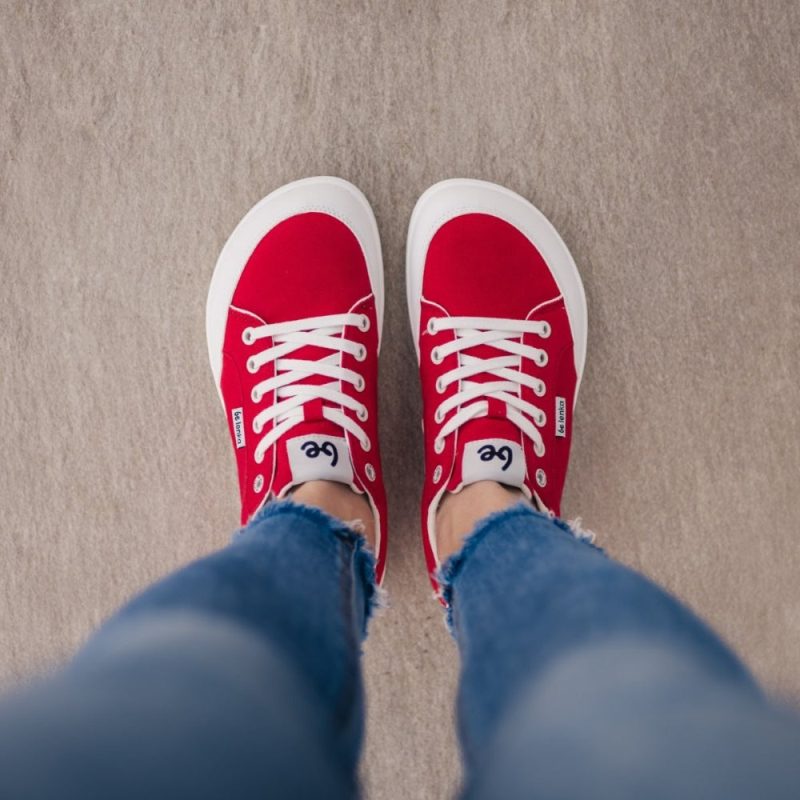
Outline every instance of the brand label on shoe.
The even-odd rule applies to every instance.
[[[483,480],[495,481],[508,485],[519,487],[523,485],[525,474],[525,463],[523,451],[518,442],[502,439],[484,439],[469,442],[465,445],[462,463],[462,484],[467,485]]]
[[[567,434],[567,406],[566,399],[562,397],[555,397],[555,436],[561,438],[566,438]]]
[[[231,411],[232,419],[232,426],[236,450],[245,447],[245,430],[243,412],[243,408],[236,408]]]
[[[353,473],[347,441],[342,437],[307,435],[289,439],[286,444],[289,463],[292,475],[292,482],[296,484],[312,480],[331,480],[351,485],[353,478]]]

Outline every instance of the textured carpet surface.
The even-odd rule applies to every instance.
[[[120,603],[161,574],[226,542],[237,515],[232,455],[206,360],[203,311],[207,285],[219,249],[239,218],[257,199],[286,181],[313,174],[338,174],[358,184],[372,201],[382,233],[387,273],[387,308],[382,370],[382,431],[393,523],[388,582],[393,607],[375,622],[366,650],[369,715],[364,777],[371,799],[447,797],[459,778],[451,709],[457,659],[425,580],[416,513],[421,461],[415,365],[403,302],[404,236],[413,201],[432,182],[457,175],[495,180],[529,197],[560,229],[585,278],[590,320],[588,361],[579,406],[565,508],[568,516],[581,515],[611,553],[669,586],[714,624],[773,692],[800,697],[800,417],[800,250],[797,231],[800,202],[800,6],[792,2],[320,2],[69,2],[0,4],[0,500],[0,677],[6,685],[59,663]]]

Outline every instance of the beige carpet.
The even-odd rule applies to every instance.
[[[365,781],[372,799],[447,797],[459,778],[451,714],[457,659],[425,580],[416,524],[421,458],[414,358],[403,299],[404,236],[413,201],[430,183],[446,177],[469,176],[501,182],[533,199],[562,232],[584,275],[590,312],[589,349],[565,508],[598,531],[610,552],[669,586],[717,626],[772,691],[800,698],[800,357],[800,6],[793,2],[396,2],[64,2],[0,4],[0,500],[0,675],[6,685],[63,660],[116,605],[166,571],[225,543],[237,517],[233,461],[206,360],[203,312],[207,285],[220,247],[240,217],[258,198],[286,181],[319,173],[344,176],[361,186],[374,205],[383,236],[388,294],[383,357],[382,431],[393,523],[388,583],[394,605],[373,627],[366,658],[369,707]]]

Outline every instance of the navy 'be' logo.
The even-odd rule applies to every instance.
[[[331,466],[335,467],[338,462],[338,452],[336,447],[331,441],[326,441],[319,443],[312,441],[306,441],[301,446],[301,450],[310,458],[317,458],[321,454],[325,454],[331,458]]]
[[[486,444],[477,449],[481,460],[487,462],[497,458],[501,459],[505,462],[501,468],[502,472],[506,470],[512,465],[513,455],[511,448],[506,445],[496,448],[491,444]]]

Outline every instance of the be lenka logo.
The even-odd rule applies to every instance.
[[[499,459],[503,461],[502,471],[506,471],[511,465],[513,460],[513,456],[511,448],[506,445],[496,448],[491,444],[485,444],[478,449],[478,453],[481,461],[487,462],[495,459]]]
[[[301,450],[310,458],[315,459],[322,454],[329,456],[331,460],[331,467],[335,467],[338,462],[338,451],[335,445],[329,441],[324,441],[320,443],[313,441],[306,441],[301,446]]]
[[[497,481],[511,485],[521,485],[525,478],[525,456],[521,444],[507,439],[496,438],[492,439],[480,439],[465,443],[461,464],[462,481],[464,485],[485,480]]]
[[[567,422],[566,399],[562,397],[555,397],[555,437],[565,438],[567,435]]]
[[[346,484],[352,484],[354,476],[346,438],[328,435],[310,434],[287,439],[286,451],[294,483],[300,483],[312,480],[332,480]]]
[[[243,413],[243,408],[236,408],[232,410],[232,425],[234,434],[235,446],[238,450],[245,446],[245,439]]]

